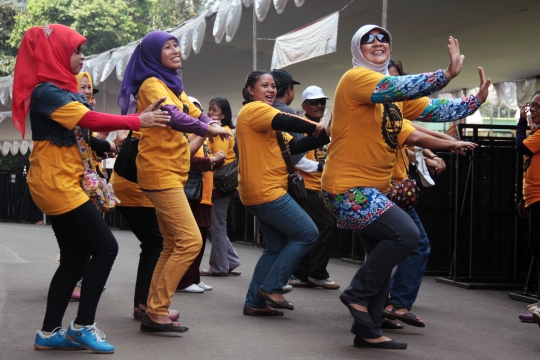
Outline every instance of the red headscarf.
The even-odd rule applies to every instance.
[[[25,129],[25,118],[29,111],[30,99],[32,92],[37,85],[44,82],[51,82],[63,89],[78,93],[77,80],[71,70],[71,57],[78,46],[86,43],[86,38],[67,26],[57,24],[28,28],[21,42],[16,61],[14,74],[12,115],[15,128],[20,131],[24,139]]]

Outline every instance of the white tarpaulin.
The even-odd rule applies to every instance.
[[[292,64],[330,53],[336,52],[339,15],[339,11],[327,16],[311,24],[293,31],[277,38],[275,44],[273,54],[271,69],[280,69]]]

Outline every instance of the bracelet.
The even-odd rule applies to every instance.
[[[221,124],[222,126],[221,121],[217,120],[212,120],[208,122],[208,124],[209,126],[213,124],[217,124],[221,126]]]
[[[430,158],[430,159],[439,158],[437,157],[439,156],[435,155]]]

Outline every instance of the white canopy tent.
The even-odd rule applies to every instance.
[[[296,86],[298,95],[309,85],[319,85],[330,97],[330,108],[334,90],[342,74],[351,67],[350,40],[357,29],[365,23],[381,23],[383,0],[316,0],[224,0],[208,11],[170,31],[180,39],[184,59],[182,75],[187,93],[201,100],[204,107],[214,96],[223,96],[229,99],[235,115],[239,110],[242,102],[241,92],[246,76],[253,68],[254,59],[253,52],[254,42],[257,49],[257,68],[270,70],[274,45],[272,40],[342,9],[349,4],[339,15],[336,52],[302,61],[286,68],[301,85]],[[535,0],[478,0],[472,3],[464,0],[445,1],[419,0],[397,1],[388,0],[388,29],[393,35],[393,57],[402,61],[408,74],[444,68],[448,62],[446,45],[449,34],[459,39],[462,51],[466,56],[464,69],[459,77],[453,80],[445,90],[447,94],[468,92],[479,84],[477,66],[483,66],[487,75],[495,83],[489,101],[497,106],[501,101],[513,107],[526,100],[539,84],[534,77],[540,76],[540,48],[536,45],[538,34],[536,14],[540,13],[540,3]],[[137,42],[103,53],[87,57],[84,70],[91,73],[96,87],[102,90],[97,95],[98,111],[119,113],[116,99],[125,67]],[[12,77],[0,78],[0,112],[10,112]],[[0,141],[21,141],[21,135],[12,127],[10,117],[0,123]],[[297,100],[291,106],[299,111],[301,102]],[[31,138],[30,125],[27,124],[27,139]],[[259,40],[253,40],[255,18],[256,36]]]

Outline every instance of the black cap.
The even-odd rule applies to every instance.
[[[276,87],[280,88],[286,86],[291,85],[300,84],[300,82],[295,81],[292,77],[287,71],[279,69],[275,69],[270,72],[276,83]]]
[[[93,95],[94,95],[100,92],[99,91],[99,90],[95,88],[93,88]]]

